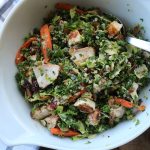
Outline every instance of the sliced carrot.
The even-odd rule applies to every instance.
[[[55,6],[55,8],[63,10],[68,10],[68,11],[74,7],[76,6],[66,3],[57,3]],[[79,9],[76,9],[76,12],[80,14],[84,13],[84,11]]]
[[[24,58],[22,54],[21,55],[20,50],[18,50],[18,53],[17,51],[15,62],[17,65],[24,60]]]
[[[21,50],[25,48],[28,48],[31,44],[33,41],[37,41],[37,38],[36,37],[32,37],[30,38],[21,46],[17,52],[16,56],[15,63],[18,64],[24,60],[24,58],[22,54],[21,55]]]
[[[40,30],[40,33],[42,41],[42,51],[44,58],[44,63],[48,63],[49,60],[47,52],[47,49],[52,49],[52,42],[50,34],[49,28],[47,24],[46,24],[42,26]]]
[[[71,4],[58,2],[57,4],[56,2],[55,8],[59,9],[68,10],[72,9],[74,6],[72,5]]]
[[[119,104],[127,108],[132,108],[133,107],[133,103],[126,100],[120,98],[116,98],[115,101],[115,103]]]
[[[87,91],[84,89],[82,90],[81,90],[74,95],[70,97],[68,101],[71,102],[73,102],[83,94]]]
[[[139,106],[138,107],[139,112],[140,111],[144,111],[145,109],[145,105],[141,105]]]
[[[75,131],[70,130],[65,132],[60,130],[59,128],[51,128],[50,131],[53,135],[55,135],[67,137],[71,137],[79,135],[79,133]]]

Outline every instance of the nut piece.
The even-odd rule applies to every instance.
[[[73,30],[75,31],[71,31],[68,36],[68,44],[69,46],[74,45],[80,42],[81,42],[82,38],[82,37],[79,32],[78,30]]]
[[[123,25],[117,22],[118,21],[114,21],[112,22],[108,25],[108,26],[107,30],[110,37],[112,37],[118,34],[123,26]]]

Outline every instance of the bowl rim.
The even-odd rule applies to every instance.
[[[50,144],[40,144],[36,141],[33,141],[23,142],[23,140],[21,141],[17,140],[19,141],[11,141],[7,140],[7,137],[4,138],[6,139],[2,139],[0,134],[0,136],[1,140],[8,144],[9,145],[14,146],[26,144],[30,144],[35,145],[47,147],[57,149],[66,150],[70,150],[69,148],[65,147],[64,146],[60,147],[56,145]],[[127,139],[121,140],[117,142],[119,143],[115,143],[111,144],[111,146],[106,147],[106,150],[110,150],[110,148],[112,149],[118,147],[127,143],[131,141],[136,138],[144,132],[150,127],[150,122],[149,124],[147,123],[148,124],[140,128],[140,132],[136,132],[131,136]],[[2,38],[3,34],[6,28],[9,23],[10,18],[18,11],[19,7],[21,7],[25,1],[26,2],[28,1],[26,0],[22,0],[18,2],[12,9],[9,13],[2,25],[2,27],[0,31],[0,42]],[[98,148],[93,148],[93,150],[97,150],[100,148],[96,147]]]

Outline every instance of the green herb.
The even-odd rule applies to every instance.
[[[36,28],[31,32],[25,36],[25,41],[32,37],[36,37],[37,41],[33,42],[20,50],[21,61],[17,65],[18,71],[16,75],[16,81],[20,90],[25,98],[31,105],[32,111],[35,111],[35,115],[42,115],[49,112],[51,116],[58,117],[56,124],[56,126],[65,132],[71,130],[81,133],[79,135],[72,137],[73,140],[77,140],[85,138],[94,138],[99,133],[101,133],[119,123],[123,120],[133,120],[137,126],[140,120],[136,119],[133,109],[141,104],[142,100],[139,100],[139,94],[142,88],[146,86],[150,81],[148,74],[149,74],[150,66],[149,53],[145,52],[138,48],[127,43],[125,39],[117,39],[123,35],[136,37],[143,40],[144,28],[138,24],[132,29],[127,28],[125,34],[121,29],[116,35],[112,36],[109,35],[108,28],[113,21],[117,21],[119,24],[117,17],[103,13],[99,13],[97,8],[93,8],[87,9],[76,6],[69,10],[62,10],[56,9],[47,16],[44,23],[48,24],[50,29],[50,33],[52,44],[52,49],[46,48],[47,56],[50,61],[46,64],[44,63],[43,46],[46,47],[46,42],[40,35],[40,29]],[[45,64],[49,68],[49,64],[54,64],[59,66],[60,68],[57,79],[53,79],[48,72],[51,72],[52,76],[56,76],[57,72],[46,68],[40,68],[41,64]],[[134,108],[127,108],[115,102],[116,97],[124,100],[133,103]],[[81,39],[76,35],[73,34],[73,45],[69,45],[70,35],[75,30],[80,31]],[[46,85],[46,79],[48,84],[45,88],[41,88],[39,83]],[[36,73],[34,67],[38,67],[40,72]],[[83,52],[78,51],[83,47],[87,50]],[[124,112],[123,116],[119,116],[121,109]],[[88,51],[89,47],[93,48],[94,52]],[[49,122],[45,125],[49,128]],[[87,13],[80,13],[80,9],[82,11]],[[145,100],[149,98],[144,95]],[[86,144],[92,143],[89,140]],[[143,18],[139,18],[143,22]],[[36,60],[32,60],[35,56]],[[77,62],[78,59],[82,60]],[[49,36],[45,36],[46,39]],[[44,79],[40,77],[42,75]],[[87,101],[88,99],[92,101]],[[128,8],[129,11],[132,11]]]
[[[74,8],[70,10],[70,16],[72,20],[75,16],[76,12],[76,8]]]
[[[56,110],[55,111],[56,114],[59,114],[63,112],[63,106],[57,106]]]
[[[139,125],[140,123],[139,119],[134,118],[133,121],[135,124],[135,126]]]
[[[89,141],[85,142],[85,144],[90,144],[91,142],[92,141]]]
[[[143,22],[145,20],[142,18],[139,19]]]
[[[107,113],[111,112],[110,111],[110,106],[108,105],[104,105],[102,108],[102,112]]]

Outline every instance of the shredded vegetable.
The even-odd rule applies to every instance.
[[[43,126],[47,127],[50,133],[57,136],[70,137],[75,140],[89,137],[102,132],[113,127],[122,121],[125,120],[133,119],[137,112],[146,110],[146,108],[139,96],[141,89],[149,83],[148,73],[150,69],[150,55],[135,47],[129,44],[125,40],[125,36],[122,30],[123,25],[113,16],[102,12],[97,8],[91,8],[89,9],[64,3],[57,3],[55,12],[52,13],[38,29],[34,29],[27,37],[24,43],[19,49],[16,55],[16,64],[18,71],[16,75],[16,79],[18,86],[24,97],[30,104],[32,108],[31,113],[32,118],[38,120]],[[143,38],[141,26],[137,26],[133,29],[129,29],[126,34],[139,38]],[[138,27],[138,32],[134,32]]]

